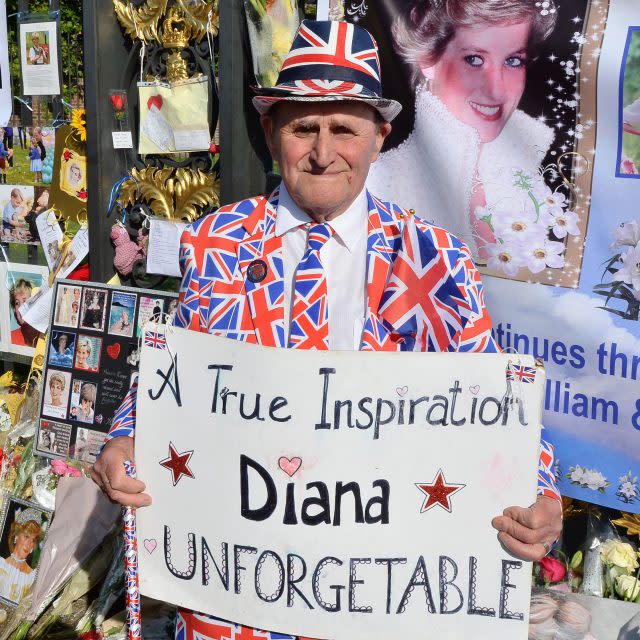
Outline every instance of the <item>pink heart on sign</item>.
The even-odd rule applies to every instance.
[[[291,478],[300,468],[302,464],[302,459],[298,457],[294,457],[290,459],[283,456],[279,458],[278,463],[279,468],[284,472]]]
[[[473,395],[477,395],[480,389],[480,385],[476,385],[468,387],[470,391]]]
[[[404,385],[406,386],[401,387],[397,387],[396,390],[397,394],[402,397],[408,392],[408,386]]]
[[[150,555],[154,552],[157,547],[157,541],[154,539],[145,539],[143,543],[145,548],[148,552]]]

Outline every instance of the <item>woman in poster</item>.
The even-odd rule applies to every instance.
[[[10,526],[8,537],[9,556],[5,558],[0,558],[0,596],[18,604],[29,592],[35,578],[35,571],[28,563],[28,559],[38,544],[42,535],[41,514],[34,508],[30,507],[18,513]]]
[[[75,368],[95,373],[97,371],[97,367],[92,367],[89,361],[92,351],[92,345],[91,340],[85,337],[81,337],[78,341],[75,362]]]
[[[395,49],[415,68],[416,111],[414,129],[404,143],[382,155],[372,166],[368,183],[372,191],[384,199],[405,201],[427,219],[450,230],[469,245],[475,257],[485,261],[490,257],[486,246],[496,241],[485,212],[494,208],[514,208],[512,197],[522,200],[522,190],[514,191],[514,168],[526,175],[535,175],[553,140],[553,129],[517,108],[525,87],[527,67],[538,45],[550,35],[555,26],[556,12],[552,1],[543,11],[535,0],[413,0],[412,9],[397,20],[393,30]]]

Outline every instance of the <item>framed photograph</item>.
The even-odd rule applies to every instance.
[[[59,455],[67,457],[69,455],[71,432],[71,426],[61,422],[47,420],[41,419],[36,447],[36,451],[50,455]]]
[[[23,94],[28,95],[60,95],[60,79],[58,57],[58,21],[41,21],[43,22],[23,21],[19,23],[19,42],[23,88]]]
[[[8,496],[5,501],[0,536],[0,601],[16,607],[30,592],[35,581],[46,534],[53,513],[36,504],[22,500],[14,496]]]
[[[95,410],[98,388],[96,383],[83,380],[74,379],[71,397],[71,407],[69,413],[69,419],[88,424],[93,424],[95,417]]]
[[[20,311],[21,306],[39,291],[48,278],[48,268],[39,266],[22,264],[9,267],[3,264],[0,273],[3,282],[0,288],[0,308],[2,327],[2,334],[7,337],[2,341],[5,350],[14,353],[33,357],[35,344],[39,336],[39,332],[25,322]]]
[[[71,373],[67,371],[62,371],[54,369],[48,369],[45,381],[45,386],[43,390],[43,407],[42,414],[48,416],[62,419],[66,418],[69,397],[71,386]]]
[[[620,77],[619,100],[618,152],[616,177],[640,179],[640,90],[636,79],[640,71],[640,59],[638,55],[640,51],[640,26],[631,26],[628,30]]]
[[[58,330],[52,332],[49,345],[48,362],[49,366],[71,368],[73,364],[73,360],[75,351],[76,339],[75,333]]]
[[[62,326],[76,328],[78,325],[78,321],[80,312],[82,285],[58,285],[54,314],[54,324]]]
[[[2,234],[0,238],[1,242],[16,243],[36,243],[38,238],[36,234],[32,234],[29,226],[30,213],[33,209],[35,196],[34,187],[14,184],[4,185],[0,186],[0,209],[2,213]]]
[[[85,287],[83,291],[83,295],[80,318],[80,328],[93,330],[101,332],[104,331],[107,305],[107,297],[108,291],[104,289]]]
[[[129,293],[114,291],[112,297],[109,321],[109,334],[132,337],[134,328],[136,303],[137,295]]]
[[[99,370],[102,344],[102,338],[80,334],[77,340],[74,364],[74,369],[83,370],[92,373],[97,373]]]
[[[63,152],[61,160],[60,179],[60,186],[61,190],[83,202],[87,202],[86,157],[75,151],[65,148]]]

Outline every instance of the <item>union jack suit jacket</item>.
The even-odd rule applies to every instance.
[[[499,350],[491,334],[491,321],[485,307],[482,284],[467,247],[448,232],[423,221],[392,203],[383,203],[368,192],[367,308],[360,350],[495,352]],[[270,195],[249,199],[224,207],[191,225],[183,234],[180,255],[183,278],[175,324],[182,327],[266,346],[286,347],[282,242],[275,234],[278,193],[278,189]],[[292,636],[262,632],[187,611],[180,611],[177,619],[176,640],[256,640],[260,638],[287,639]],[[116,415],[109,436],[134,435],[137,387],[135,383]],[[542,440],[538,477],[538,493],[559,499],[552,472],[553,448]],[[260,283],[248,277],[249,264],[260,259],[267,265],[267,275]]]

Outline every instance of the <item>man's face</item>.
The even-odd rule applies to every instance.
[[[319,102],[313,103],[283,102],[277,108],[274,114],[262,116],[261,121],[272,157],[278,162],[284,184],[296,204],[316,221],[331,220],[345,211],[363,189],[370,165],[377,158],[384,139],[391,129],[391,124],[376,124],[374,108],[355,102]]]

